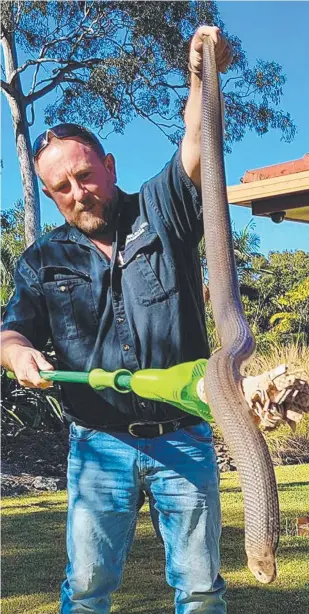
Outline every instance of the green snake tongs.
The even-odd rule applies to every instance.
[[[148,369],[140,370],[132,374],[129,370],[119,369],[113,372],[108,372],[102,369],[94,369],[88,372],[61,371],[57,370],[49,371],[40,371],[40,376],[44,379],[49,381],[88,384],[95,390],[102,390],[109,387],[122,394],[133,391],[136,395],[150,400],[169,403],[186,412],[200,417],[209,423],[214,421],[209,407],[203,400],[203,383],[207,359],[200,359],[195,361],[184,363],[165,369]],[[9,370],[6,375],[11,379],[15,379],[15,374]]]

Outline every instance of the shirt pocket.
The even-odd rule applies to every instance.
[[[155,303],[164,301],[177,292],[177,273],[171,259],[168,258],[163,247],[162,242],[158,234],[154,232],[145,231],[142,235],[128,243],[122,254],[123,261],[122,265],[124,282],[134,295],[134,299],[139,303],[147,306]]]
[[[92,290],[92,280],[90,275],[79,270],[72,269],[64,266],[47,266],[39,270],[39,278],[43,287],[49,315],[53,338],[65,338],[70,340],[85,337],[92,334],[96,331],[98,324],[98,320]]]

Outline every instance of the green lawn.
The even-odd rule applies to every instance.
[[[280,498],[282,536],[278,558],[280,573],[278,580],[270,586],[258,585],[245,566],[242,503],[237,473],[222,473],[221,480],[223,521],[222,549],[222,572],[228,583],[227,601],[229,614],[309,614],[309,537],[295,536],[295,517],[309,514],[309,464],[276,468]],[[3,498],[2,527],[2,614],[55,614],[59,612],[58,593],[65,563],[65,536],[66,494],[62,492],[37,496],[8,498]],[[154,536],[149,517],[148,509],[145,505],[140,516],[136,541],[127,565],[122,589],[114,597],[112,612],[120,614],[173,614],[173,592],[164,582],[164,558],[162,548]]]

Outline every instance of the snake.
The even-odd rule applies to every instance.
[[[206,257],[208,270],[210,299],[215,323],[220,342],[220,348],[212,354],[208,362],[204,382],[206,395],[215,420],[236,463],[244,501],[245,547],[249,569],[260,583],[267,584],[275,580],[277,573],[276,553],[279,541],[280,523],[278,495],[274,468],[264,436],[252,419],[241,387],[242,369],[255,352],[255,341],[246,319],[240,296],[233,245],[233,239],[227,195],[224,162],[223,131],[220,96],[220,83],[216,65],[214,44],[208,35],[203,42],[202,95],[201,164],[202,201]]]

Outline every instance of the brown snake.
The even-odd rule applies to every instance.
[[[273,464],[265,440],[250,416],[248,407],[241,388],[240,367],[254,353],[255,343],[245,317],[240,297],[233,247],[232,234],[227,197],[224,167],[222,121],[220,106],[220,91],[213,43],[208,36],[204,42],[203,55],[202,145],[202,190],[205,239],[211,303],[221,348],[213,354],[208,362],[205,378],[206,395],[214,417],[235,460],[239,473],[244,499],[245,527],[245,545],[249,569],[261,583],[271,583],[276,577],[276,554],[280,530],[278,496]]]

